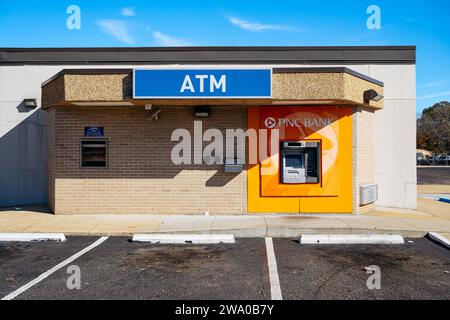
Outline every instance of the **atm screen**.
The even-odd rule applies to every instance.
[[[285,165],[286,167],[295,168],[304,168],[304,165],[303,154],[297,154],[291,155],[287,154],[286,156],[285,154]]]

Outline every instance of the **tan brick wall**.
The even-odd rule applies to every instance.
[[[359,212],[363,210],[363,207],[360,207],[359,202],[359,187],[363,184],[376,183],[375,174],[375,115],[373,110],[360,107],[355,107],[353,117],[354,130],[353,135],[353,153],[354,151],[353,160],[354,175],[353,178],[354,206],[354,212]],[[364,208],[366,210],[375,206],[373,205],[365,206]]]
[[[358,213],[359,202],[358,182],[357,176],[358,168],[358,147],[357,143],[358,141],[357,137],[358,125],[358,107],[354,105],[352,112],[352,170],[352,184],[353,206],[353,213]]]
[[[207,211],[213,214],[241,214],[247,212],[247,180],[246,171],[240,174],[223,173],[223,166],[191,165],[177,166],[171,163],[170,155],[172,148],[177,142],[170,142],[171,132],[177,128],[186,128],[193,134],[193,119],[191,107],[164,107],[159,121],[147,121],[144,108],[125,108],[111,107],[77,108],[60,108],[49,110],[48,120],[49,166],[49,205],[56,214],[128,213],[171,214],[198,214]],[[374,157],[374,114],[372,110],[355,107],[353,117],[353,188],[355,213],[365,208],[359,208],[359,188],[361,184],[375,182]],[[108,168],[80,168],[80,144],[85,126],[104,126],[109,145],[109,159]],[[203,130],[210,128],[218,128],[223,132],[228,128],[246,128],[246,113],[243,107],[213,107],[210,119],[203,119]]]
[[[163,107],[159,121],[148,121],[144,108],[122,108],[112,107],[78,108],[60,108],[51,110],[49,118],[49,203],[56,214],[120,214],[124,213],[177,214],[198,214],[207,211],[213,214],[241,214],[247,211],[246,171],[240,174],[224,173],[223,165],[174,165],[170,157],[172,148],[177,142],[170,142],[172,130],[179,128],[187,128],[193,134],[194,120],[192,108]],[[108,143],[108,168],[80,168],[80,141],[83,137],[84,126],[103,126]],[[219,128],[223,133],[226,128],[246,128],[246,113],[243,107],[221,107],[211,109],[211,117],[203,120],[203,130],[210,128]]]
[[[47,120],[47,134],[48,136],[47,140],[48,146],[47,150],[48,154],[47,168],[48,178],[47,189],[48,187],[48,204],[51,210],[55,213],[55,183],[54,185],[55,179],[55,147],[55,127],[54,123],[55,115],[55,110],[53,109],[48,111]]]
[[[357,138],[358,140],[358,171],[357,173],[360,184],[375,183],[375,164],[374,147],[375,131],[374,111],[372,110],[366,109],[359,107],[358,126]]]

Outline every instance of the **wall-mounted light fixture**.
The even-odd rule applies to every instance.
[[[380,94],[376,91],[372,89],[371,89],[364,92],[364,101],[365,103],[369,103],[371,101],[379,101],[384,98],[384,96]]]
[[[210,107],[208,106],[198,106],[194,107],[194,117],[197,118],[208,118],[210,115]]]
[[[37,106],[37,102],[35,98],[30,98],[28,99],[24,99],[23,102],[24,107],[32,109],[30,108],[36,108]]]

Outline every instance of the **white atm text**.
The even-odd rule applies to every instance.
[[[226,93],[226,75],[222,75],[218,81],[214,75],[195,75],[194,83],[190,75],[186,75],[180,90],[180,93],[184,93],[186,91],[193,93],[198,92],[202,93],[205,92],[205,83],[207,87],[206,90],[210,89],[209,90],[210,93],[214,93],[216,89],[217,90],[221,90],[222,93]],[[195,82],[195,87],[194,85]]]

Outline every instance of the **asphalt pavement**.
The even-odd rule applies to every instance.
[[[446,167],[417,167],[417,185],[450,185],[450,166]]]
[[[181,300],[193,299],[206,300],[212,299],[227,300],[266,300],[271,298],[272,278],[269,272],[265,238],[237,238],[235,244],[203,245],[154,245],[130,242],[128,237],[111,237],[75,260],[32,285],[14,299],[79,299],[83,300],[102,299],[158,299]],[[296,239],[278,238],[273,240],[278,275],[283,299],[450,299],[450,251],[426,239],[407,239],[405,245],[300,245]],[[20,243],[0,243],[0,298],[8,295],[88,246],[99,238],[93,237],[69,237],[66,242]],[[380,268],[380,289],[370,290],[366,284],[369,277],[366,268],[374,265]],[[80,289],[68,289],[67,282],[73,273],[68,273],[69,266],[77,266],[80,271]]]

